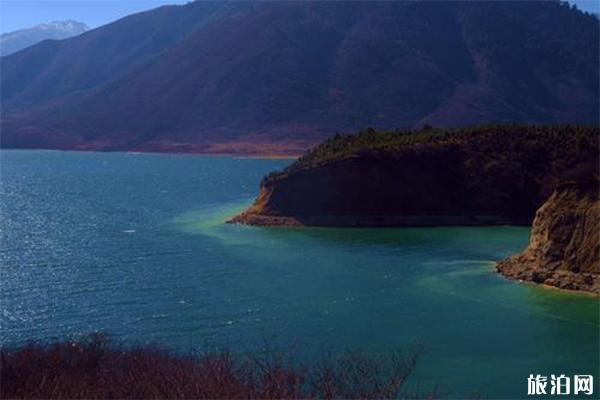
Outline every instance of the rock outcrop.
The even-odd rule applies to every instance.
[[[589,291],[600,295],[600,209],[598,177],[594,177],[581,180],[568,181],[560,185],[545,203],[538,210],[534,221],[529,245],[523,253],[511,257],[497,264],[497,270],[508,278],[553,286],[565,289]]]
[[[587,160],[597,160],[598,128],[548,127],[526,127],[511,125],[482,127],[457,131],[442,131],[402,133],[379,133],[367,130],[357,135],[334,138],[318,147],[290,167],[263,180],[257,200],[249,209],[230,221],[255,225],[370,226],[496,225],[501,224],[530,225],[538,208],[550,196],[561,175]]]

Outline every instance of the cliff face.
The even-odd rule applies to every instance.
[[[293,173],[285,178],[267,182],[261,186],[260,194],[254,206],[233,221],[261,225],[309,225],[372,226],[437,225],[528,224],[535,204],[523,194],[515,194],[520,200],[518,209],[508,202],[493,199],[494,194],[487,196],[469,195],[472,186],[462,178],[460,148],[443,146],[439,148],[425,148],[404,155],[388,157],[380,156],[351,157],[322,166]]]
[[[598,179],[591,179],[584,181],[565,183],[558,188],[537,212],[533,224],[530,243],[524,252],[498,263],[497,270],[509,278],[550,285],[565,289],[590,291],[600,295],[600,203],[598,195]]]
[[[267,179],[262,183],[259,197],[253,206],[231,221],[259,225],[385,226],[480,225],[508,224],[531,225],[536,210],[551,193],[560,175],[587,159],[594,158],[596,151],[592,139],[598,133],[590,129],[587,144],[574,145],[575,138],[565,133],[550,134],[538,133],[530,135],[516,127],[504,127],[487,132],[478,132],[464,136],[449,134],[377,150],[362,148],[347,155],[317,162],[301,161],[276,176]],[[316,157],[328,143],[313,151],[312,159]],[[344,148],[351,145],[337,142],[333,147]]]

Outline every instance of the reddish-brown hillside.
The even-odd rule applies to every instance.
[[[131,16],[64,41],[47,41],[1,59],[2,146],[10,148],[43,148],[209,152],[298,152],[336,132],[353,131],[368,126],[385,129],[422,125],[449,126],[508,121],[544,123],[597,123],[599,105],[599,24],[596,18],[557,1],[525,2],[430,2],[199,2],[178,6],[168,6]]]

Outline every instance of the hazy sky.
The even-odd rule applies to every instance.
[[[7,32],[32,26],[40,23],[58,20],[72,19],[83,22],[93,28],[113,21],[130,14],[150,9],[167,4],[183,4],[189,0],[58,0],[0,0],[0,32]],[[583,10],[594,12],[600,12],[600,0],[569,0]]]
[[[590,12],[596,13],[600,13],[600,0],[570,0],[569,2],[577,5],[579,9]]]
[[[0,32],[8,32],[51,21],[71,19],[85,23],[92,28],[106,24],[128,15],[168,4],[185,4],[189,0],[58,0],[0,0]]]

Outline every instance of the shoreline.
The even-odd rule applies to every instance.
[[[548,269],[545,265],[535,261],[524,258],[521,252],[504,259],[496,262],[494,267],[496,272],[507,279],[517,282],[571,292],[585,293],[595,297],[600,297],[600,291],[597,283],[600,279],[599,275],[591,273],[576,273],[565,270],[554,270]]]
[[[499,262],[496,262],[494,268],[494,272],[509,281],[534,288],[539,288],[545,290],[549,290],[558,293],[573,295],[578,295],[584,297],[592,298],[596,298],[600,299],[600,293],[595,292],[587,290],[579,289],[571,289],[558,287],[543,283],[536,283],[532,281],[514,278],[507,276],[497,270],[496,267]]]
[[[337,216],[299,216],[269,215],[246,211],[227,219],[227,223],[232,223],[265,227],[363,227],[367,228],[388,227],[430,227],[453,226],[531,226],[531,222],[524,219],[508,218],[492,215],[475,215],[471,216],[453,215],[418,215],[410,216],[388,215],[359,215]]]
[[[263,153],[233,153],[211,152],[180,152],[158,151],[140,151],[122,150],[68,149],[29,148],[4,148],[0,147],[0,151],[13,151],[17,152],[32,151],[55,152],[89,153],[108,154],[148,155],[167,155],[190,156],[197,156],[224,157],[238,159],[259,159],[268,160],[285,159],[294,160],[300,157],[303,154],[293,154],[289,155],[285,154]]]

